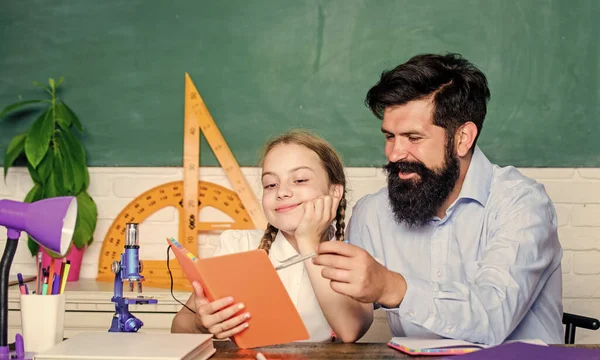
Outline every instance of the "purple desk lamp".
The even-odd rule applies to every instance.
[[[39,244],[49,250],[64,256],[68,250],[72,239],[77,217],[77,202],[75,196],[44,199],[33,203],[27,203],[9,200],[0,200],[0,225],[6,227],[8,231],[8,238],[5,249],[0,262],[0,304],[1,308],[0,317],[0,359],[9,359],[8,338],[8,284],[10,268],[18,245],[18,240],[22,231],[26,232]]]

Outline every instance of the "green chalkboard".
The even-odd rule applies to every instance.
[[[475,63],[488,75],[492,97],[480,144],[491,160],[503,165],[554,167],[600,167],[600,40],[600,0],[321,0],[113,0],[91,1],[55,0],[4,1],[0,11],[0,107],[18,100],[35,98],[38,94],[30,83],[65,76],[63,98],[79,115],[85,127],[84,142],[91,166],[180,166],[182,162],[184,73],[189,72],[241,166],[255,166],[260,147],[267,138],[293,127],[306,127],[323,135],[341,152],[347,166],[379,166],[385,162],[380,124],[362,104],[367,90],[376,82],[380,73],[421,52],[459,52]],[[10,139],[31,124],[15,118],[0,122],[0,150],[5,150]],[[201,165],[210,167],[217,163],[205,142],[202,148]]]

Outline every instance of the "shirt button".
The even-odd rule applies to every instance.
[[[409,311],[409,314],[408,312],[409,317],[414,317],[415,314],[414,311]]]
[[[437,273],[436,273],[438,277],[442,275],[442,272],[441,271],[437,271]]]

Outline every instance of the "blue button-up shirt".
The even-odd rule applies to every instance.
[[[434,218],[424,227],[412,228],[396,223],[390,206],[386,188],[362,198],[355,205],[349,225],[349,242],[365,249],[390,270],[402,274],[407,282],[407,292],[399,307],[386,310],[392,333],[396,336],[444,337],[488,344],[499,344],[506,340],[525,339],[540,339],[548,343],[563,343],[562,312],[562,280],[561,267],[562,249],[558,239],[556,213],[553,205],[542,185],[524,176],[513,167],[499,167],[490,163],[480,149],[476,147],[458,199],[447,210],[443,219]]]

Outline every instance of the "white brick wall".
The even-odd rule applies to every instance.
[[[600,318],[600,169],[560,169],[526,168],[520,170],[525,174],[543,183],[556,206],[559,220],[559,236],[564,249],[563,268],[563,291],[565,311]],[[103,238],[112,221],[125,206],[139,194],[155,186],[182,179],[181,168],[90,168],[91,181],[89,190],[98,205],[99,217],[94,243],[86,250],[81,276],[85,278],[95,278],[97,271],[98,258]],[[142,259],[165,259],[165,236],[177,235],[177,211],[169,207],[160,211],[148,218],[140,227]],[[360,197],[377,190],[385,185],[385,178],[381,170],[373,168],[348,168],[349,186],[349,204],[348,219],[351,213],[351,208]],[[32,184],[25,168],[12,168],[5,182],[0,181],[0,198],[22,200]],[[34,262],[29,253],[23,236],[13,263],[12,272],[34,273]],[[220,168],[200,168],[200,179],[229,187],[228,181]],[[212,255],[218,240],[218,235],[200,236],[200,257]],[[577,330],[577,343],[600,343],[600,331]],[[261,190],[257,168],[244,168],[243,171],[255,193],[259,195]],[[211,209],[206,209],[200,215],[203,220],[220,220],[224,216]],[[6,234],[3,230],[0,234],[0,247],[4,247]]]

